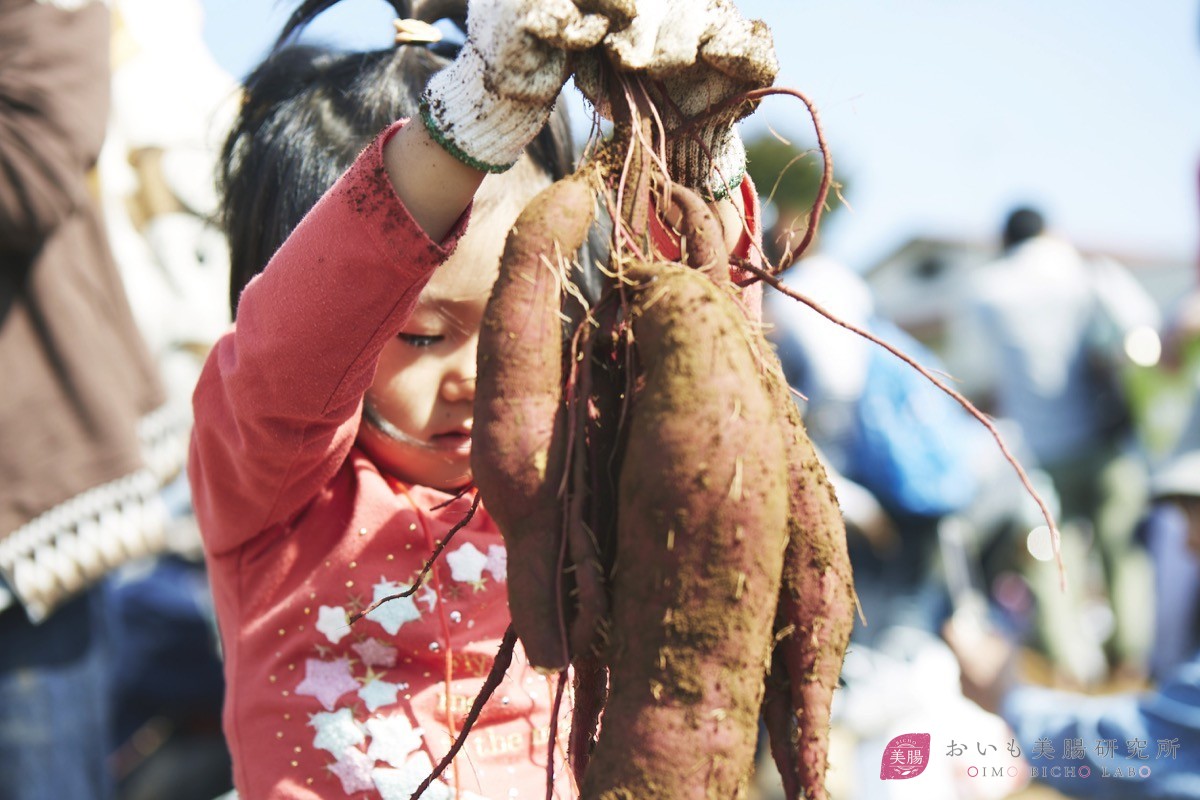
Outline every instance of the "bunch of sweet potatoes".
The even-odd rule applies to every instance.
[[[519,218],[509,238],[481,332],[472,464],[477,488],[509,546],[509,595],[514,628],[532,664],[554,671],[574,665],[575,689],[571,759],[584,799],[742,798],[748,788],[760,718],[766,719],[772,750],[790,797],[823,798],[830,706],[853,621],[854,597],[844,531],[835,497],[805,433],[776,359],[732,284],[722,231],[700,199],[658,174],[634,131],[628,138],[638,157],[599,156],[537,197]],[[568,291],[574,257],[598,214],[614,223],[606,291],[582,313],[564,314],[580,293]],[[664,261],[644,232],[648,214],[656,214],[683,237],[680,260]],[[564,318],[583,321],[564,331]]]

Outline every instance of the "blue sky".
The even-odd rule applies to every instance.
[[[782,66],[778,84],[803,90],[818,106],[838,170],[847,178],[852,212],[840,214],[825,231],[823,247],[860,269],[915,234],[992,238],[1005,211],[1016,202],[1035,202],[1045,210],[1052,226],[1086,246],[1186,260],[1195,259],[1200,230],[1197,172],[1200,160],[1200,6],[1195,0],[910,0],[773,0],[739,0],[740,9],[772,26]],[[220,63],[238,77],[252,67],[279,30],[291,5],[265,0],[206,0],[206,39]],[[393,11],[383,0],[344,0],[314,25],[314,35],[356,49],[387,44]],[[806,113],[799,101],[769,98],[745,125],[748,135],[768,125],[801,142],[810,136]]]

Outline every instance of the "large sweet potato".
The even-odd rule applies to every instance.
[[[569,623],[563,601],[564,508],[560,490],[566,464],[568,431],[563,396],[563,360],[562,325],[558,313],[566,265],[584,241],[594,214],[594,193],[585,172],[556,183],[536,196],[521,214],[507,240],[499,274],[486,307],[480,334],[477,384],[471,461],[474,478],[487,508],[503,534],[513,575],[507,584],[513,625],[531,663],[546,669],[564,669],[570,658],[566,634]]]
[[[676,800],[744,797],[752,765],[766,666],[771,651],[773,610],[778,597],[787,515],[785,454],[774,406],[752,347],[743,312],[728,293],[702,273],[675,265],[658,263],[628,273],[643,284],[633,295],[631,311],[641,379],[631,410],[632,419],[619,485],[618,556],[612,580],[613,611],[608,661],[612,675],[600,735],[581,789],[586,800]]]

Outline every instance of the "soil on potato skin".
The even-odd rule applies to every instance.
[[[742,310],[728,294],[703,275],[676,265],[655,265],[653,276],[634,296],[632,323],[644,380],[633,400],[631,425],[619,489],[618,556],[613,581],[613,615],[610,645],[611,689],[598,742],[581,793],[587,799],[677,800],[744,797],[748,791],[786,538],[787,474],[783,437]]]

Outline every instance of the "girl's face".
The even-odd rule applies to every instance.
[[[470,454],[479,331],[486,302],[497,275],[505,237],[532,190],[522,191],[516,180],[506,177],[486,179],[476,198],[476,211],[454,254],[436,270],[420,296],[413,314],[399,335],[384,346],[373,383],[365,396],[363,421],[358,435],[359,444],[382,470],[404,481],[444,490],[456,490],[470,481]]]

